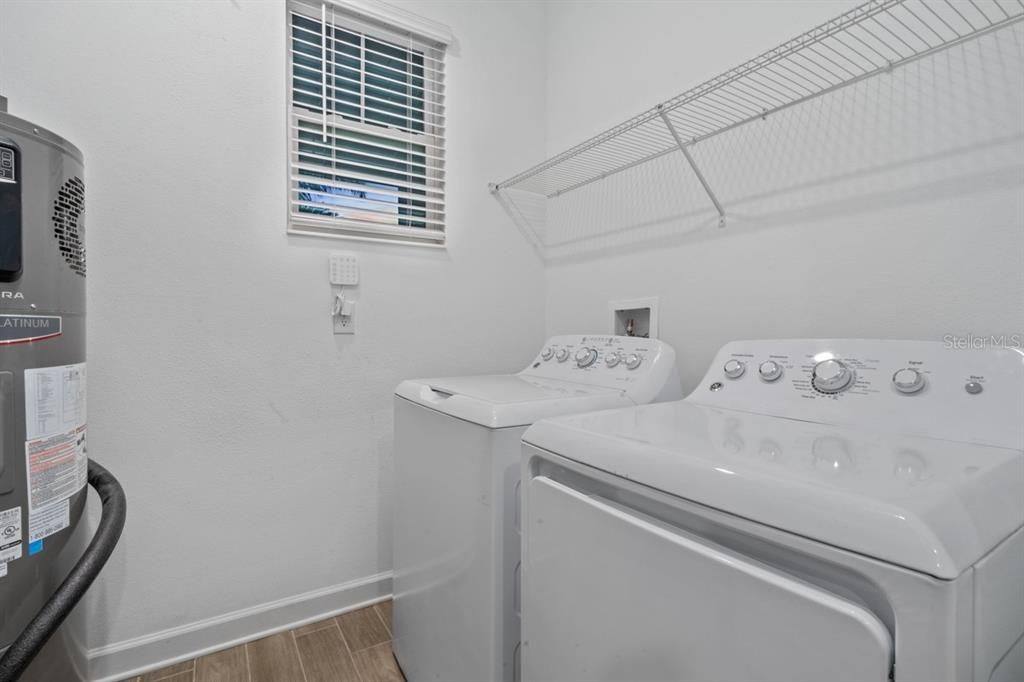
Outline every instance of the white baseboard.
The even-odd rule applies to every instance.
[[[94,649],[89,652],[90,679],[96,682],[114,682],[255,639],[382,601],[391,595],[392,573],[386,572],[346,583],[263,604]]]

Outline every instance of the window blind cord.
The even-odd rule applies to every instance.
[[[326,145],[328,141],[327,132],[327,104],[328,100],[327,81],[327,6],[324,2],[321,6],[321,62],[322,100],[321,104],[322,124],[322,142]]]
[[[331,101],[333,101],[335,89],[335,49],[333,31],[335,23],[334,7],[332,3],[331,8],[331,29],[332,33],[331,42],[330,65],[331,70],[330,87]],[[337,146],[332,143],[332,160],[336,167],[337,161]],[[327,94],[327,90],[324,91],[324,106],[326,111],[328,101]],[[327,64],[324,64],[324,69],[326,72]],[[332,105],[332,113],[334,108]]]

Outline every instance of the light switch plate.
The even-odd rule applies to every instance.
[[[331,285],[348,286],[357,285],[359,277],[357,256],[353,253],[347,252],[339,252],[330,254],[329,261],[329,276]]]

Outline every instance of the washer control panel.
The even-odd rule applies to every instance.
[[[600,335],[553,336],[544,345],[533,362],[521,374],[618,389],[644,394],[657,385],[667,385],[670,396],[659,399],[677,399],[682,397],[675,361],[675,352],[670,346],[658,340],[632,337]]]
[[[961,349],[942,342],[824,339],[820,340],[768,340],[731,342],[721,349],[704,378],[687,400],[731,409],[816,422],[860,426],[889,431],[1024,449],[1024,352],[1015,348]]]

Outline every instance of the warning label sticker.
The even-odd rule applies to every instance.
[[[28,485],[30,514],[34,515],[45,507],[66,500],[83,488],[87,482],[86,426],[81,426],[66,432],[26,442],[26,468],[28,472]]]
[[[44,512],[44,508],[64,502],[86,485],[88,464],[86,442],[86,365],[82,363],[57,367],[29,369],[25,371],[26,425],[26,467],[28,478],[30,525],[41,530],[51,527],[59,521],[63,509],[45,510],[45,521],[37,524],[34,517]]]
[[[30,514],[29,527],[29,543],[49,536],[70,526],[70,500],[66,499],[62,501]]]
[[[3,577],[7,575],[7,564],[5,561],[4,563],[0,563],[0,577]]]
[[[22,507],[16,507],[0,512],[0,564],[4,564],[4,570],[6,571],[6,562],[20,558],[22,554]]]

